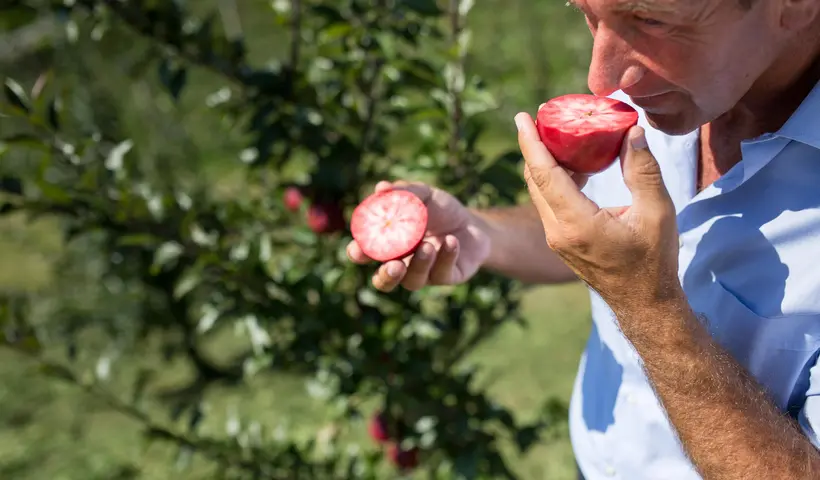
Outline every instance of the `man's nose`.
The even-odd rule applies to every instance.
[[[644,67],[633,58],[632,48],[614,32],[602,24],[598,24],[594,36],[592,54],[588,75],[588,87],[593,94],[600,96],[608,96],[616,91],[628,88],[640,81],[645,72]]]

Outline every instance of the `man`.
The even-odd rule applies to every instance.
[[[594,326],[581,363],[570,407],[571,438],[581,472],[588,479],[820,479],[820,366],[820,174],[820,0],[576,0],[595,39],[588,84],[594,94],[622,99],[637,107],[642,119],[625,140],[620,163],[586,180],[560,169],[538,138],[530,115],[518,114],[519,143],[526,162],[525,178],[535,207],[471,211],[443,191],[425,185],[381,183],[376,189],[407,188],[417,193],[430,206],[430,237],[412,258],[381,264],[372,281],[383,291],[465,281],[481,267],[528,282],[553,283],[580,279],[590,286]],[[352,262],[368,262],[354,242],[347,249]]]

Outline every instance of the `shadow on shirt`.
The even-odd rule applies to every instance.
[[[820,214],[811,219],[803,215],[797,220],[784,220],[766,236],[766,225],[779,218],[786,212],[798,212],[820,208],[820,156],[816,150],[800,143],[792,143],[781,156],[772,161],[746,182],[734,190],[723,195],[689,204],[678,216],[679,232],[683,234],[714,220],[703,236],[699,239],[693,259],[682,280],[683,287],[695,307],[702,298],[704,302],[734,303],[729,307],[714,307],[719,312],[742,312],[739,318],[711,318],[707,320],[723,327],[723,342],[743,356],[744,342],[752,342],[756,355],[767,355],[767,338],[754,322],[782,316],[787,281],[791,272],[772,243],[793,247],[797,242],[806,253],[804,261],[816,263],[820,257]],[[594,321],[587,348],[587,368],[594,364],[595,375],[584,375],[582,410],[587,429],[604,433],[614,422],[614,410],[624,371],[605,342],[601,341]],[[793,415],[804,401],[809,371],[818,355],[807,355],[804,364],[790,366],[802,370],[798,373],[786,407]],[[810,333],[797,324],[784,327],[760,323],[780,335],[797,339]],[[758,336],[754,339],[742,338],[744,329],[733,330],[737,325]],[[721,178],[713,187],[724,188],[734,180]],[[820,263],[813,282],[820,287]]]

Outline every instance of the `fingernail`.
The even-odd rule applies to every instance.
[[[523,128],[523,124],[521,118],[521,114],[519,114],[515,116],[514,120],[518,131],[521,131]]]
[[[392,264],[388,266],[387,271],[388,276],[395,278],[399,276],[400,272],[399,266],[395,264]]]
[[[637,133],[633,134],[631,141],[631,145],[634,150],[641,150],[647,148],[647,143],[643,129],[638,129]]]

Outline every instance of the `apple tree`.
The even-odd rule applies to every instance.
[[[517,151],[488,156],[478,147],[487,127],[481,116],[495,105],[483,82],[465,70],[471,34],[465,20],[471,0],[277,0],[268,3],[266,20],[276,44],[252,50],[235,3],[140,0],[19,0],[0,6],[0,16],[23,24],[44,16],[57,19],[61,34],[37,58],[35,74],[4,75],[0,109],[0,150],[3,156],[2,215],[55,219],[68,255],[55,269],[69,291],[4,292],[0,309],[4,346],[36,360],[40,373],[74,385],[143,425],[147,439],[174,444],[181,458],[203,458],[217,466],[222,478],[395,478],[395,470],[428,472],[435,478],[515,478],[500,448],[504,442],[525,452],[562,413],[561,405],[548,404],[542,416],[526,422],[489,397],[468,357],[503,325],[521,323],[519,284],[483,271],[464,285],[380,294],[369,284],[374,266],[355,266],[345,259],[350,212],[383,179],[422,180],[444,188],[471,206],[512,204],[524,194]],[[268,435],[261,412],[252,412],[226,432],[203,431],[214,389],[239,389],[255,378],[284,373],[306,377],[309,393],[323,400],[339,421],[369,434],[373,441],[354,451],[326,431],[307,443]],[[208,163],[177,115],[183,104],[197,106],[196,116],[210,119],[207,142],[220,143],[220,161]],[[136,134],[112,98],[138,90],[161,113]],[[164,362],[184,362],[193,373],[188,383],[168,394],[148,399],[147,387]],[[121,69],[124,81],[114,92],[100,86],[110,72],[95,70],[92,62],[80,61],[80,49]],[[170,420],[145,405],[153,402],[168,409]],[[173,155],[155,146],[162,140],[173,145]]]

